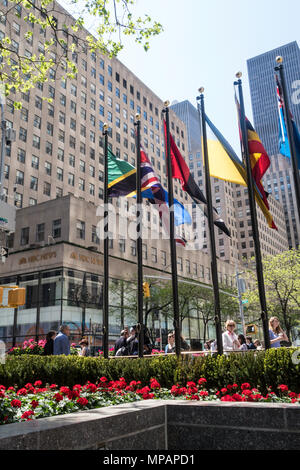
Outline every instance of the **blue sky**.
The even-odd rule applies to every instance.
[[[179,100],[189,99],[195,106],[198,87],[205,86],[206,110],[210,118],[239,153],[239,147],[236,113],[233,96],[233,83],[236,71],[242,71],[243,77],[246,113],[252,119],[246,60],[252,57],[287,43],[298,39],[300,11],[300,4],[294,0],[245,0],[238,2],[234,0],[212,0],[208,1],[196,0],[137,0],[136,11],[141,14],[146,13],[163,24],[165,32],[152,40],[150,50],[146,52],[131,40],[126,39],[124,51],[119,55],[119,59],[162,99]]]
[[[300,3],[296,0],[141,0],[136,0],[133,12],[139,15],[149,14],[151,18],[163,24],[164,32],[151,40],[148,53],[131,38],[123,37],[124,47],[118,58],[163,100],[180,101],[187,99],[196,106],[196,97],[200,86],[205,86],[206,111],[210,118],[240,155],[240,148],[237,127],[237,117],[233,95],[233,82],[237,71],[242,71],[246,113],[250,120],[252,115],[246,60],[250,58],[293,41],[298,41],[300,10]],[[80,6],[85,0],[79,0],[78,8],[71,4],[71,0],[59,0],[72,12],[81,11]],[[87,16],[86,27],[90,23]],[[93,17],[92,25],[97,23]]]

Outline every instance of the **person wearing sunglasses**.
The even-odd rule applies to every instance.
[[[238,336],[236,335],[234,331],[236,327],[236,323],[232,320],[227,320],[225,324],[225,331],[222,335],[223,344],[223,348],[224,352],[227,351],[235,351],[240,349],[240,344],[238,340]]]

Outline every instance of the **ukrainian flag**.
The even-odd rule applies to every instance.
[[[208,126],[207,135],[208,159],[209,159],[210,175],[216,178],[237,184],[247,186],[247,174],[245,166],[238,157],[231,146],[210,120],[206,114],[205,116],[206,122]],[[264,201],[265,195],[262,195],[254,180],[255,200],[262,211],[267,221],[270,228],[277,229],[268,206]]]

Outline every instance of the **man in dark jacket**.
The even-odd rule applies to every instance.
[[[114,352],[116,356],[117,351],[123,347],[126,347],[126,341],[128,337],[128,330],[125,329],[121,331],[121,335],[119,339],[116,342],[114,348]]]

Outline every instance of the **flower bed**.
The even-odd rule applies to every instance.
[[[37,342],[32,338],[28,339],[30,340],[25,340],[22,345],[23,346],[15,346],[8,350],[7,354],[11,356],[18,356],[26,354],[33,355],[44,355],[44,349],[46,342],[46,340],[40,340]],[[72,343],[70,349],[70,354],[73,355],[78,355],[78,351],[75,343]]]
[[[269,388],[268,392],[265,396],[256,388],[251,387],[249,383],[243,383],[240,387],[236,384],[229,384],[218,390],[207,389],[207,379],[201,378],[196,382],[188,381],[184,387],[178,384],[174,385],[169,389],[163,388],[155,378],[151,379],[149,385],[142,387],[141,382],[132,380],[128,384],[123,377],[115,381],[109,381],[106,377],[102,377],[95,383],[88,382],[84,385],[76,384],[72,388],[64,386],[59,387],[55,384],[47,384],[43,386],[42,381],[37,380],[34,384],[28,383],[22,388],[0,386],[0,424],[5,424],[30,420],[75,412],[86,409],[92,409],[140,400],[157,399],[174,399],[211,401],[293,403],[300,404],[300,394],[290,391],[285,384],[278,385],[277,394]]]

